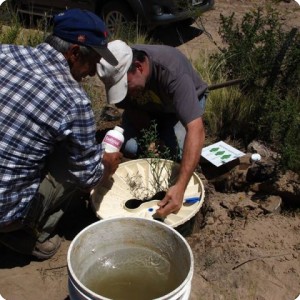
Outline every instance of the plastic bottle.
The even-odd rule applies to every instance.
[[[111,153],[120,151],[121,148],[124,141],[124,137],[123,135],[124,129],[118,126],[114,126],[116,127],[112,130],[109,130],[106,134],[103,140],[102,145],[107,153]]]

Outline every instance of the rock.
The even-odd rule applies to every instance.
[[[276,194],[280,195],[283,199],[290,202],[294,202],[294,204],[298,204],[299,207],[300,203],[300,178],[299,174],[297,174],[291,171],[287,171],[286,173],[280,175],[278,180],[276,182],[275,189],[277,192]],[[273,194],[275,194],[274,191]]]
[[[287,171],[286,173],[278,175],[278,177],[274,179],[263,182],[258,182],[251,185],[251,191],[258,193],[264,193],[268,195],[277,195],[281,197],[284,202],[294,206],[300,206],[300,180],[299,175],[291,171]]]
[[[282,200],[280,196],[270,196],[265,200],[260,202],[259,206],[264,212],[269,213],[280,213],[281,210]]]
[[[281,206],[281,202],[296,207],[300,207],[300,175],[290,171],[283,173],[280,170],[278,163],[278,154],[271,150],[262,143],[254,140],[247,148],[248,153],[230,164],[226,164],[219,168],[213,167],[210,168],[211,173],[206,177],[209,184],[213,185],[216,191],[224,193],[241,192],[253,192],[259,194],[279,196],[281,200],[277,198],[272,199],[265,203],[266,207],[262,205],[260,209],[268,213],[275,213]],[[262,160],[253,162],[251,159],[251,152],[258,153],[262,156]],[[225,208],[229,204],[224,204]],[[210,174],[214,172],[214,176]]]
[[[262,161],[258,161],[258,162],[253,163],[251,167],[249,168],[247,173],[246,180],[251,183],[256,182],[262,182],[275,177],[276,173],[277,167],[275,163],[267,163]]]
[[[246,219],[248,214],[248,210],[244,207],[238,206],[239,205],[235,206],[232,210],[229,210],[228,214],[231,219],[239,218]]]
[[[214,224],[214,220],[213,217],[208,217],[206,221],[206,224],[209,225],[213,225]]]
[[[263,296],[257,295],[259,296],[256,296],[255,300],[266,300]]]
[[[121,114],[119,110],[115,107],[111,105],[106,105],[103,109],[100,116],[103,120],[109,121],[113,121],[118,120],[121,118]]]
[[[294,245],[294,249],[298,251],[300,251],[300,243],[298,243]]]
[[[242,156],[242,157],[239,158],[239,163],[240,161],[239,168],[242,169],[247,169],[251,164],[251,155],[252,154],[248,153],[247,154]]]
[[[247,152],[252,153],[256,153],[260,154],[263,159],[267,160],[271,159],[275,160],[278,158],[278,154],[270,149],[261,141],[252,141],[247,147]]]

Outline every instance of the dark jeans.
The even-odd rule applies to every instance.
[[[171,156],[176,160],[181,159],[184,142],[186,132],[184,126],[180,123],[176,114],[174,113],[158,113],[148,112],[138,109],[125,109],[122,118],[122,126],[124,129],[124,136],[125,138],[123,151],[127,149],[126,144],[129,139],[134,138],[138,140],[141,138],[143,133],[142,130],[148,130],[151,124],[151,120],[155,122],[157,126],[157,130],[158,138],[169,148]],[[203,114],[205,109],[207,95],[205,93],[199,97],[199,106]]]

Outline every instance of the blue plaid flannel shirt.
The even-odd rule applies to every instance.
[[[68,146],[68,156],[71,175],[75,184],[85,187],[93,187],[99,180],[103,173],[103,166],[101,162],[103,153],[100,145],[96,144],[95,135],[95,126],[94,117],[88,97],[80,84],[73,79],[68,65],[63,55],[44,42],[35,48],[11,45],[0,45],[0,167],[0,226],[23,217],[28,204],[37,192],[42,176],[42,171],[45,165],[47,157],[57,142],[66,139]]]

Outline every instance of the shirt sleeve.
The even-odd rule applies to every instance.
[[[68,172],[71,177],[71,181],[76,182],[83,187],[94,187],[101,178],[103,174],[104,168],[101,162],[103,155],[103,150],[100,144],[96,144],[95,131],[95,125],[93,113],[90,104],[91,103],[78,103],[71,108],[61,126],[62,137],[65,141],[68,160]]]
[[[202,116],[203,112],[201,108],[196,90],[194,84],[192,80],[188,74],[184,74],[181,76],[176,78],[170,83],[169,87],[169,91],[173,99],[173,103],[177,116],[184,126],[185,125],[198,118]]]

